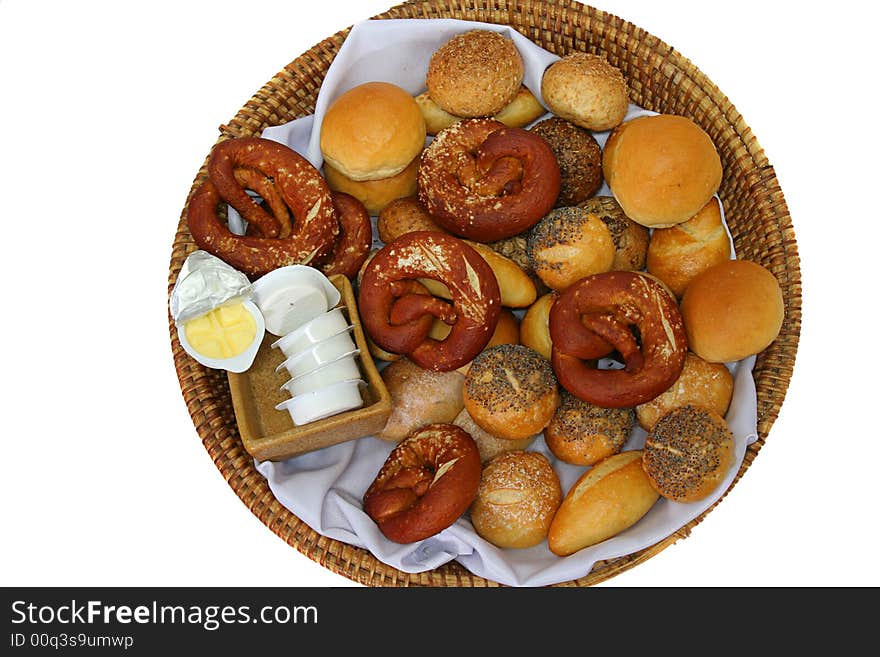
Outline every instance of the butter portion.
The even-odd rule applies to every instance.
[[[242,303],[235,303],[216,308],[201,316],[185,322],[184,327],[186,338],[192,348],[206,357],[216,359],[232,358],[246,351],[256,337],[257,327],[254,317]]]

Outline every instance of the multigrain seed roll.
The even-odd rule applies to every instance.
[[[456,35],[436,50],[431,57],[426,77],[426,85],[429,96],[440,108],[457,117],[484,117],[494,115],[502,110],[513,100],[520,88],[524,74],[523,60],[513,42],[499,33],[478,29]]]
[[[602,169],[602,156],[601,147],[590,132],[560,117],[551,117],[537,123],[528,129],[546,140],[556,156],[560,170],[562,182],[561,188],[555,207],[574,206],[594,195],[600,188],[603,182]]]
[[[662,496],[673,501],[689,503],[704,499],[718,487],[734,462],[734,436],[723,418],[713,411],[693,405],[687,405],[672,410],[656,422],[646,439],[642,466],[654,489]]]
[[[559,401],[558,384],[550,362],[533,349],[520,345],[503,344],[489,348],[480,353],[472,362],[464,383],[464,406],[475,422],[486,431],[500,438],[520,439],[539,434],[552,419]]]
[[[470,509],[470,517],[475,530],[482,538],[499,547],[506,548],[527,548],[538,544],[545,539],[554,515],[562,500],[562,493],[559,479],[548,459],[541,453],[518,450],[505,453],[491,460],[483,469],[477,495]]]
[[[734,384],[733,376],[723,363],[709,363],[690,351],[686,357],[684,367],[678,379],[668,390],[651,400],[636,407],[636,416],[641,427],[649,431],[658,419],[675,408],[690,404],[706,407],[725,417],[733,394]]]
[[[555,208],[531,229],[528,241],[528,253],[532,269],[549,288],[561,291],[582,277],[611,271],[616,251],[611,234],[607,226],[598,216],[578,207]]]
[[[627,441],[635,424],[635,414],[633,408],[603,408],[583,401],[563,390],[560,396],[560,402],[556,413],[544,432],[545,442],[554,455],[561,460],[570,464],[590,466],[607,457],[619,452]]]
[[[639,271],[645,268],[647,255],[651,236],[649,230],[627,217],[620,206],[612,196],[595,196],[579,203],[579,207],[599,217],[607,225],[615,247],[615,255],[612,264],[612,270],[620,270]]]

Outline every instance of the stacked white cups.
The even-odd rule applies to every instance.
[[[291,378],[281,386],[291,397],[275,407],[289,413],[295,425],[302,425],[363,406],[360,388],[365,385],[357,362],[360,352],[352,335],[353,327],[346,316],[344,307],[338,306],[340,293],[328,278],[316,269],[302,265],[292,265],[274,270],[254,283],[254,299],[266,319],[266,330],[279,338],[270,346],[283,352],[284,361],[276,368],[276,372],[287,371]]]

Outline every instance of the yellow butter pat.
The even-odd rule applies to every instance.
[[[192,348],[207,357],[217,359],[231,358],[244,352],[252,343],[256,335],[256,322],[253,315],[240,303],[214,309],[206,314],[185,323],[184,328],[187,340]]]

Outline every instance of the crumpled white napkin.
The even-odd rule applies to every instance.
[[[369,436],[279,462],[259,462],[255,464],[279,502],[321,535],[369,550],[377,559],[404,572],[427,571],[455,559],[474,574],[508,586],[545,586],[587,576],[596,561],[621,557],[656,544],[697,517],[723,495],[732,482],[742,462],[748,444],[757,439],[756,394],[752,373],[754,356],[728,365],[735,379],[734,395],[726,418],[736,438],[736,461],[722,485],[704,500],[686,505],[661,498],[636,525],[601,543],[563,558],[551,554],[545,541],[531,549],[500,549],[478,537],[466,515],[435,536],[415,544],[399,545],[386,539],[362,509],[361,498],[395,444]],[[318,167],[322,164],[318,140],[321,117],[330,100],[357,84],[378,79],[395,83],[414,95],[424,90],[424,78],[431,52],[456,33],[477,28],[495,30],[513,38],[525,62],[525,83],[540,100],[540,78],[548,65],[558,59],[509,27],[449,19],[415,20],[370,20],[355,24],[328,71],[317,100],[315,115],[264,130],[263,136],[289,145]],[[559,462],[539,436],[529,449],[543,453],[556,468],[564,493],[587,468]],[[637,426],[624,449],[637,449],[644,445],[645,432]],[[647,112],[632,105],[626,120]],[[597,140],[603,147],[609,133],[595,133]],[[611,191],[604,185],[598,194],[609,195]]]

